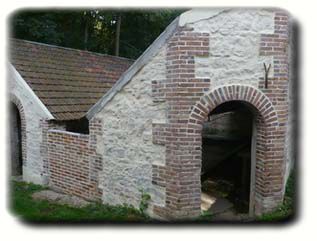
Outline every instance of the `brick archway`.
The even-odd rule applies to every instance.
[[[241,101],[249,104],[255,113],[256,135],[254,142],[255,146],[255,153],[252,161],[254,166],[252,173],[251,182],[250,213],[260,214],[266,211],[272,204],[266,204],[268,198],[272,198],[277,201],[276,195],[272,193],[277,191],[275,190],[266,183],[276,183],[274,179],[270,178],[270,173],[266,171],[269,166],[271,161],[274,162],[274,158],[270,161],[269,151],[269,146],[275,146],[274,133],[278,133],[279,127],[278,116],[270,99],[261,91],[252,86],[240,85],[228,85],[226,86],[221,86],[204,95],[193,107],[188,120],[188,130],[196,140],[195,148],[200,150],[199,154],[200,158],[199,162],[201,163],[201,149],[198,148],[202,146],[202,125],[207,119],[209,113],[213,111],[216,107],[226,102],[235,101]],[[281,178],[279,189],[281,195],[282,182]],[[281,167],[279,175],[282,177],[282,169]]]
[[[269,98],[261,91],[257,89],[252,86],[240,85],[227,85],[225,86],[221,86],[204,95],[192,109],[188,122],[188,128],[195,127],[191,125],[198,125],[198,129],[202,128],[201,124],[207,119],[209,113],[215,108],[221,104],[230,101],[243,101],[248,103],[252,105],[256,109],[267,126],[274,126],[279,127],[278,117],[273,105]]]
[[[165,166],[153,166],[153,179],[154,183],[165,187],[166,193],[165,207],[159,206],[154,207],[154,212],[170,219],[178,218],[176,219],[188,218],[200,215],[201,196],[201,185],[200,176],[202,161],[202,125],[207,119],[210,112],[218,106],[223,103],[231,101],[242,101],[247,103],[252,106],[256,113],[256,137],[254,165],[254,178],[253,197],[250,203],[253,212],[258,215],[273,209],[282,202],[283,194],[283,174],[284,170],[283,147],[283,136],[280,132],[280,126],[277,113],[272,102],[262,91],[252,86],[240,85],[227,85],[216,88],[204,95],[192,106],[186,123],[177,126],[167,127],[164,130],[174,134],[166,139],[169,141],[164,140],[166,144],[166,162]]]
[[[21,102],[15,95],[11,94],[10,95],[10,102],[14,104],[17,108],[19,112],[20,116],[21,124],[21,135],[22,153],[22,158],[23,166],[25,166],[26,165],[27,157],[26,144],[27,146],[26,129],[26,121],[24,108]]]

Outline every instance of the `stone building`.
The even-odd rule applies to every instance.
[[[136,61],[122,58],[14,39],[10,39],[10,60],[8,64],[9,94],[11,117],[11,154],[13,175],[23,175],[23,180],[49,186],[54,189],[91,200],[100,200],[104,203],[113,205],[128,204],[138,208],[143,191],[151,195],[148,212],[153,217],[165,219],[179,219],[197,217],[201,212],[202,174],[209,165],[203,157],[224,160],[224,153],[213,153],[215,149],[208,141],[215,142],[213,133],[218,131],[217,140],[227,144],[228,139],[222,138],[228,126],[233,126],[229,132],[244,133],[249,143],[247,149],[241,156],[247,155],[244,171],[249,215],[258,215],[272,210],[282,202],[287,178],[294,162],[293,136],[295,123],[293,90],[295,75],[293,65],[293,42],[292,20],[288,13],[279,9],[228,9],[194,9],[184,13],[172,22],[166,29]],[[238,147],[243,139],[229,139],[229,144],[224,146],[224,152],[229,154],[231,149]],[[237,168],[228,163],[222,171],[234,172]]]

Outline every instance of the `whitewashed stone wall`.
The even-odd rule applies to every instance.
[[[160,188],[151,184],[152,164],[165,165],[165,146],[153,145],[152,140],[152,123],[166,123],[167,105],[163,102],[154,103],[151,94],[151,81],[166,79],[166,46],[164,46],[154,58],[134,76],[130,82],[108,102],[104,108],[94,117],[102,120],[102,136],[99,136],[97,142],[99,154],[103,157],[103,169],[100,174],[100,187],[103,192],[102,202],[112,204],[131,204],[137,207],[140,201],[141,189],[152,195],[152,204],[165,205],[164,188]],[[210,78],[210,90],[226,84],[237,84],[250,85],[258,88],[260,80],[264,75],[263,63],[273,65],[273,56],[260,56],[260,48],[261,34],[274,34],[274,11],[269,9],[208,9],[208,11],[198,9],[196,15],[192,12],[184,13],[179,20],[179,25],[188,27],[199,33],[208,33],[210,37],[210,48],[208,57],[201,57],[195,56],[195,72],[196,78]],[[275,68],[271,68],[269,77],[273,77]]]
[[[42,129],[40,123],[40,119],[48,119],[48,113],[43,110],[43,106],[34,97],[26,84],[12,66],[9,66],[8,71],[8,88],[9,94],[16,97],[23,105],[26,123],[26,160],[22,170],[23,174],[23,180],[28,182],[32,182],[36,184],[47,184],[47,177],[43,176],[43,159],[41,156],[40,150],[42,138]]]
[[[209,57],[195,57],[196,77],[211,78],[211,89],[215,88],[220,85],[231,84],[246,84],[258,87],[259,78],[264,76],[263,63],[272,64],[272,56],[259,56],[260,34],[270,34],[274,32],[274,14],[271,10],[255,9],[208,9],[209,15],[203,14],[208,10],[193,10],[202,18],[194,19],[184,14],[181,18],[181,25],[187,22],[186,26],[194,28],[194,32],[205,32],[210,34],[210,53]],[[273,68],[272,68],[269,76],[273,76]]]
[[[152,144],[152,123],[164,122],[166,118],[166,112],[167,108],[164,102],[154,103],[152,97],[152,88],[151,81],[165,79],[166,71],[165,63],[166,47],[164,46],[154,58],[145,66],[140,71],[107,105],[107,106],[94,117],[102,120],[102,137],[97,137],[97,151],[103,156],[103,169],[100,175],[100,187],[103,192],[102,202],[112,204],[130,204],[138,207],[140,202],[141,194],[141,190],[151,195],[153,204],[164,204],[164,191],[152,185],[152,163],[161,164],[165,162],[165,147],[158,145]]]

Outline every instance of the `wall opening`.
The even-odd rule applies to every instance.
[[[71,120],[65,121],[66,131],[77,133],[85,134],[89,134],[89,122],[86,117],[76,120]]]
[[[22,149],[22,139],[21,122],[21,118],[20,113],[17,107],[14,103],[10,103],[10,140],[11,162],[11,175],[14,176],[21,176],[23,168],[22,169],[23,164]]]
[[[201,208],[204,211],[209,211],[215,214],[219,213],[228,212],[236,214],[249,214],[252,202],[250,193],[252,192],[251,186],[253,185],[251,178],[252,162],[255,163],[255,156],[253,153],[255,134],[255,113],[252,107],[248,104],[242,101],[230,101],[219,105],[208,116],[208,120],[203,123],[202,136],[202,159],[201,182],[202,195]]]

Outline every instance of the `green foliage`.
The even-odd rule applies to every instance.
[[[138,210],[130,206],[125,205],[121,206],[115,206],[105,205],[98,203],[94,203],[82,208],[76,208],[65,205],[61,205],[46,201],[34,201],[31,196],[34,192],[46,189],[40,186],[32,184],[28,184],[23,182],[13,182],[11,190],[11,211],[16,215],[27,221],[44,222],[70,222],[109,221],[113,222],[120,221],[146,221],[147,217]]]
[[[139,209],[142,214],[144,214],[148,207],[149,203],[150,199],[151,201],[151,197],[147,192],[146,194],[143,190],[139,190],[141,191],[141,200],[139,205]]]
[[[121,19],[120,44],[120,56],[131,58],[136,58],[144,52],[144,51],[159,35],[173,19],[185,10],[141,10],[122,10],[118,11],[90,9],[91,10],[78,10],[74,11],[66,10],[25,10],[14,13],[10,19],[11,35],[12,37],[73,48],[81,49],[85,49],[96,52],[108,54],[114,54],[115,44],[116,22],[116,18],[120,13]]]
[[[135,58],[142,54],[147,47],[162,33],[169,23],[175,19],[178,15],[182,13],[182,10],[148,10],[146,11],[126,11],[122,12],[121,36],[120,45],[121,49],[120,51],[123,56],[130,56],[133,58]]]
[[[214,214],[213,214],[209,211],[203,211],[200,216],[195,220],[200,221],[212,221],[213,216],[214,218]]]
[[[284,200],[282,204],[277,209],[272,212],[263,215],[257,218],[258,221],[281,221],[290,219],[294,214],[295,204],[294,205],[295,193],[295,177],[293,172],[289,177],[287,183],[286,187]]]

